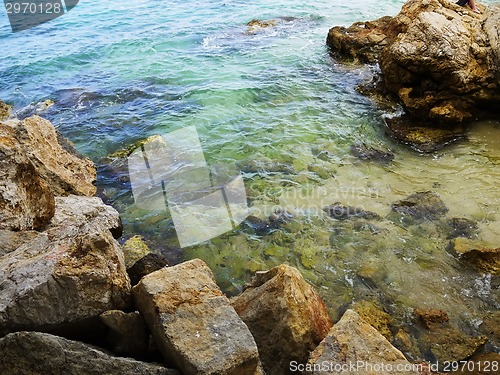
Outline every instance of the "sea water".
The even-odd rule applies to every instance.
[[[405,1],[354,0],[347,2],[323,1],[209,1],[82,1],[66,15],[32,29],[12,34],[5,11],[0,12],[0,98],[14,105],[20,116],[36,112],[52,121],[57,129],[97,164],[99,195],[119,210],[125,226],[124,239],[140,233],[154,251],[162,252],[172,264],[195,257],[203,258],[213,269],[220,285],[229,294],[238,293],[254,272],[285,262],[299,268],[306,278],[317,287],[335,319],[342,309],[357,301],[371,300],[394,316],[396,326],[410,325],[413,308],[442,308],[449,313],[453,323],[475,335],[482,320],[500,307],[498,280],[465,265],[448,251],[447,220],[458,216],[477,222],[477,240],[494,247],[500,246],[500,194],[497,186],[500,179],[500,124],[493,122],[472,123],[469,139],[432,154],[422,155],[392,141],[383,131],[382,110],[355,90],[357,85],[370,78],[374,67],[343,66],[329,56],[325,41],[329,27],[396,14]],[[189,248],[180,249],[169,212],[147,212],[134,205],[125,161],[116,153],[149,136],[195,126],[209,165],[235,165],[242,170],[252,215],[262,220],[278,209],[293,218],[281,226],[260,232],[249,222],[221,236]],[[391,204],[415,192],[431,190],[441,196],[449,211],[444,219],[409,224],[391,215]],[[375,212],[382,218],[374,222],[359,220],[336,221],[328,217],[321,208],[336,202]],[[348,152],[353,142],[395,152],[394,162],[384,164],[360,161]],[[276,20],[276,26],[251,31],[245,24],[253,19]],[[56,104],[44,111],[38,105],[51,98]]]

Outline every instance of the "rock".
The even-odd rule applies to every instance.
[[[278,22],[275,20],[264,20],[254,19],[245,24],[248,26],[246,34],[254,34],[259,31],[268,28],[276,26]]]
[[[438,361],[441,363],[448,361],[452,362],[466,360],[477,352],[487,341],[487,337],[485,336],[472,337],[465,334],[455,328],[448,325],[444,325],[440,326],[436,325],[432,325],[432,328],[420,336],[420,341],[423,348],[425,348],[428,353],[432,355],[432,361]]]
[[[500,248],[493,248],[485,247],[486,245],[472,241],[468,239],[459,237],[452,240],[449,247],[453,253],[461,259],[472,265],[481,272],[485,272],[497,275],[500,274]]]
[[[38,236],[40,232],[32,231],[18,231],[0,230],[0,257],[15,250],[23,244],[32,240]]]
[[[108,343],[112,346],[112,350],[116,355],[131,357],[138,359],[143,359],[147,357],[149,350],[149,340],[150,334],[141,315],[137,312],[126,313],[119,310],[111,310],[103,313],[100,316],[101,321],[108,327],[109,331],[107,338]]]
[[[0,121],[4,119],[6,119],[10,117],[12,107],[9,105],[0,100]]]
[[[341,202],[337,202],[329,206],[323,208],[323,211],[327,213],[331,217],[338,220],[345,220],[353,218],[362,218],[367,220],[380,219],[380,217],[378,214],[368,211],[363,210],[361,207],[345,206],[340,203]]]
[[[298,270],[287,265],[280,265],[268,271],[256,273],[250,284],[246,286],[244,292],[231,300],[231,304],[252,332],[260,352],[262,364],[267,375],[282,374],[289,366],[291,361],[305,363],[311,350],[313,350],[326,335],[332,324],[323,301],[310,285],[303,278]]]
[[[367,375],[372,374],[390,375],[399,374],[412,374],[417,375],[417,371],[397,371],[396,366],[404,367],[410,364],[402,353],[390,344],[377,330],[367,323],[353,310],[346,310],[340,321],[333,326],[326,337],[311,354],[308,363],[310,369],[309,374],[319,375],[334,374],[350,374],[355,372],[349,370],[350,363],[359,366],[355,370],[357,374]],[[313,366],[321,367],[323,363],[331,364],[332,371],[313,370]],[[385,370],[391,366],[393,371]],[[343,371],[341,366],[348,368]],[[369,366],[374,366],[370,370]]]
[[[270,215],[268,219],[261,219],[257,217],[252,215],[248,216],[245,220],[245,224],[249,226],[257,235],[261,236],[266,235],[270,233],[288,223],[293,219],[293,215],[289,212],[280,210]]]
[[[394,324],[392,317],[372,302],[368,301],[362,301],[354,304],[352,308],[365,322],[369,324],[373,327],[388,340],[391,340],[392,336],[391,328]]]
[[[78,195],[93,196],[97,190],[93,184],[96,179],[96,170],[91,160],[81,157],[71,148],[70,143],[66,140],[62,145],[60,142],[63,138],[59,136],[52,124],[48,121],[36,115],[18,122],[15,126],[16,130],[16,135],[23,147],[26,154],[34,165],[36,169],[44,180],[49,183],[55,195],[60,196],[64,196],[72,194]]]
[[[161,353],[167,362],[172,362],[185,374],[233,374],[238,375],[255,374],[259,364],[258,351],[254,340],[247,327],[238,316],[227,299],[216,285],[211,271],[203,261],[197,259],[172,267],[167,267],[145,276],[133,289],[136,305],[143,316]]]
[[[386,16],[373,21],[365,22],[357,22],[347,28],[338,26],[330,29],[326,41],[332,55],[336,58],[346,61],[352,61],[358,63],[369,63],[373,64],[377,63],[379,55],[384,47],[388,44],[388,38],[393,32],[391,25],[392,17]]]
[[[464,127],[460,126],[446,127],[434,125],[430,123],[423,123],[411,118],[408,116],[402,116],[400,117],[384,118],[386,133],[399,142],[403,144],[408,145],[415,150],[422,153],[431,153],[439,150],[450,144],[466,139],[466,131]]]
[[[35,374],[94,375],[109,374],[132,375],[181,375],[178,371],[154,364],[141,362],[127,358],[114,357],[80,342],[72,341],[45,333],[33,332],[15,332],[0,339],[0,350],[2,357],[0,364],[0,374],[5,375]]]
[[[407,215],[416,219],[421,219],[434,220],[446,214],[448,210],[444,203],[436,193],[429,191],[418,192],[392,204],[392,210],[397,212],[403,215]]]
[[[125,242],[122,247],[125,259],[125,264],[127,269],[133,266],[133,264],[150,253],[152,252],[147,245],[142,237],[138,235],[132,237]]]
[[[467,363],[459,363],[459,370],[450,372],[449,375],[490,375],[494,373],[499,371],[498,365],[500,364],[500,354],[491,352],[490,352],[477,355],[472,358],[468,359]]]
[[[390,151],[382,151],[369,146],[365,144],[356,143],[351,146],[350,150],[352,155],[362,160],[373,161],[380,163],[384,163],[391,162],[394,158],[394,153]]]
[[[488,26],[488,33],[483,27],[483,17],[469,13],[464,16],[464,9],[446,0],[431,0],[423,2],[419,0],[411,0],[406,3],[393,22],[399,24],[401,31],[382,52],[380,59],[380,65],[386,88],[398,96],[408,112],[417,117],[434,121],[451,123],[469,120],[481,111],[481,107],[488,109],[497,105],[500,98],[498,68],[494,61],[500,48],[489,34],[498,36],[498,30]],[[487,25],[498,24],[498,12],[491,10],[486,13]]]
[[[479,328],[481,333],[487,336],[492,343],[498,347],[500,344],[500,311],[494,311],[486,314],[483,318],[483,320]]]
[[[8,125],[0,124],[0,229],[13,230],[17,231],[21,230],[42,229],[53,218],[55,207],[54,198],[52,190],[26,155],[23,146],[17,138],[15,130]]]
[[[454,217],[454,218],[447,220],[447,230],[450,233],[447,238],[450,239],[461,237],[467,238],[471,239],[477,237],[479,229],[476,221],[470,220],[466,218],[460,218]]]
[[[448,315],[445,311],[437,309],[415,309],[414,313],[422,322],[426,328],[431,329],[435,326],[449,321]]]
[[[70,326],[77,326],[96,321],[102,312],[113,309],[124,309],[129,305],[130,285],[125,269],[121,248],[108,230],[120,220],[118,214],[113,208],[104,205],[99,198],[77,197],[57,197],[55,217],[45,231],[13,251],[0,258],[0,335],[22,329],[53,330],[66,329]]]
[[[134,263],[131,267],[127,269],[132,285],[136,285],[143,277],[153,272],[161,269],[168,266],[167,261],[164,257],[158,254],[150,253],[145,256],[139,260]]]

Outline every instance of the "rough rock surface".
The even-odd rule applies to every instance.
[[[322,300],[314,290],[303,278],[298,269],[285,265],[281,265],[265,272],[257,272],[251,283],[247,286],[242,294],[233,298],[231,302],[237,312],[248,326],[254,337],[260,352],[262,364],[267,375],[281,374],[289,368],[290,361],[306,362],[310,351],[314,349],[325,336],[332,324]]]
[[[62,196],[71,194],[89,196],[94,196],[96,189],[93,183],[96,179],[96,171],[92,161],[86,158],[79,156],[68,141],[59,136],[52,124],[48,121],[40,117],[35,115],[19,122],[15,125],[17,136],[24,148],[24,151],[44,180],[49,183],[55,195]]]
[[[26,155],[22,146],[18,140],[15,131],[12,127],[0,123],[0,229],[14,230],[41,229],[48,223],[54,214],[55,206],[51,188],[43,178]]]
[[[315,350],[311,353],[308,364],[312,366],[316,364],[320,367],[322,363],[328,363],[333,364],[331,371],[310,371],[309,374],[319,375],[334,374],[348,374],[355,373],[348,370],[342,370],[341,365],[346,365],[349,370],[349,363],[359,363],[376,366],[384,364],[386,369],[391,365],[395,369],[399,364],[403,367],[409,363],[401,352],[392,346],[377,330],[367,323],[353,310],[347,310],[342,317],[340,321],[333,326],[326,337]],[[417,372],[407,371],[385,371],[379,367],[378,370],[370,370],[367,365],[365,368],[360,367],[356,373],[365,375],[374,374],[388,375],[401,374],[399,375],[408,374],[417,375]],[[338,370],[335,369],[335,365],[338,365]]]
[[[12,107],[0,100],[0,120],[2,120],[7,118],[10,116],[11,110]]]
[[[372,62],[379,61],[385,88],[396,95],[409,113],[421,119],[442,123],[455,123],[469,120],[485,111],[490,111],[500,102],[500,78],[498,61],[500,56],[499,5],[492,5],[481,15],[474,14],[468,7],[461,7],[448,0],[410,0],[404,4],[400,13],[391,19],[386,18],[369,23],[358,23],[348,28],[333,28],[328,35],[328,44],[333,52],[363,62]]]
[[[147,275],[132,289],[137,307],[143,316],[155,340],[157,346],[167,362],[173,363],[185,374],[232,374],[236,375],[255,374],[259,366],[258,350],[252,335],[215,283],[213,273],[202,260],[197,259],[172,267],[167,267]]]
[[[0,230],[0,257],[6,254],[15,250],[23,244],[32,240],[40,234],[36,231],[20,231]]]
[[[42,374],[65,375],[96,375],[109,374],[132,375],[181,375],[178,371],[154,364],[141,362],[127,358],[114,357],[80,342],[72,341],[45,333],[31,332],[15,332],[0,339],[0,351],[2,355],[0,362],[0,374],[5,375],[23,375]]]
[[[28,329],[48,330],[61,328],[68,324],[76,324],[91,319],[97,319],[98,315],[107,310],[127,308],[130,295],[130,284],[126,272],[121,248],[111,234],[110,229],[118,225],[119,215],[113,208],[104,205],[99,198],[79,197],[71,196],[56,198],[56,213],[49,227],[30,241],[26,242],[14,251],[0,258],[0,335],[17,330]]]
[[[459,237],[452,240],[450,244],[450,249],[461,259],[471,264],[481,272],[486,272],[497,275],[500,274],[500,248],[487,247],[484,245],[468,239]]]
[[[132,357],[139,359],[143,359],[147,357],[149,350],[149,340],[150,334],[141,315],[137,311],[128,313],[118,310],[109,310],[100,315],[101,321],[108,327],[109,331],[107,338],[108,343],[112,346],[113,352],[118,355]]]

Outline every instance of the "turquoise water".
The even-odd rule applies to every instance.
[[[449,209],[448,218],[463,217],[478,222],[478,239],[497,248],[500,243],[499,187],[500,127],[496,122],[473,124],[469,140],[432,155],[419,155],[389,140],[380,128],[382,111],[355,90],[356,85],[370,76],[370,67],[341,66],[330,58],[324,43],[329,27],[396,14],[404,1],[353,0],[344,4],[331,1],[213,1],[112,1],[83,1],[67,15],[34,29],[12,34],[4,11],[0,11],[0,98],[16,106],[21,116],[36,111],[36,104],[50,98],[57,104],[39,113],[46,117],[87,156],[97,163],[99,194],[121,212],[125,227],[125,238],[141,233],[154,250],[163,252],[172,263],[200,256],[213,268],[219,282],[227,293],[237,293],[255,271],[286,262],[298,267],[310,282],[318,287],[334,317],[353,301],[371,300],[383,306],[394,317],[397,327],[408,325],[414,307],[443,308],[449,312],[453,323],[469,333],[478,334],[481,320],[500,307],[497,278],[471,270],[446,251],[445,219],[407,226],[390,217],[390,203],[417,191],[432,190],[439,194]],[[237,164],[243,171],[253,214],[263,220],[277,208],[289,210],[294,219],[276,230],[258,234],[246,224],[215,240],[187,249],[178,249],[170,215],[144,212],[134,207],[124,161],[109,155],[147,137],[186,127],[196,125],[208,163],[215,165]],[[384,218],[379,223],[337,222],[323,215],[321,208],[337,201],[376,212]],[[396,152],[395,162],[385,165],[362,162],[349,155],[350,144],[360,142]],[[277,19],[277,26],[251,33],[245,24],[252,19]]]

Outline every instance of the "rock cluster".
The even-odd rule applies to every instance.
[[[500,100],[500,32],[498,28],[500,4],[491,5],[480,15],[474,13],[467,7],[461,7],[448,0],[410,0],[404,4],[400,13],[394,17],[386,17],[370,22],[359,22],[347,28],[335,27],[330,30],[327,41],[333,55],[340,58],[365,63],[379,63],[383,89],[395,95],[409,114],[420,121],[425,128],[429,123],[438,124],[455,124],[467,121],[479,116],[496,116],[492,108],[498,107]]]

